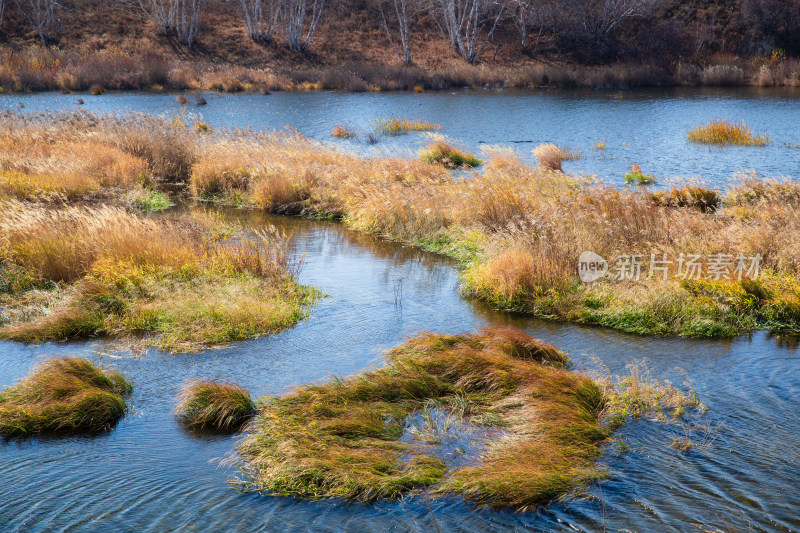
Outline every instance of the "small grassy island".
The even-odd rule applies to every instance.
[[[180,422],[190,429],[199,431],[230,432],[236,431],[251,418],[255,411],[255,404],[252,400],[248,391],[235,384],[204,380],[195,380],[187,383],[183,386],[178,397],[180,403],[176,406],[175,413]]]
[[[110,429],[121,419],[127,408],[124,398],[132,392],[132,385],[117,372],[102,370],[86,359],[63,357],[46,361],[37,367],[32,374],[14,385],[0,392],[0,436],[21,436],[43,433],[97,432]]]
[[[603,385],[568,369],[566,354],[513,328],[490,328],[475,334],[451,335],[421,334],[389,352],[386,366],[346,379],[335,379],[327,384],[306,386],[284,396],[266,400],[237,449],[244,461],[245,489],[313,499],[334,497],[367,502],[383,498],[396,498],[410,491],[426,490],[438,494],[458,494],[479,504],[525,510],[544,504],[602,475],[594,464],[603,443],[617,423],[642,411],[674,408],[694,401],[671,387],[637,384],[626,389]]]

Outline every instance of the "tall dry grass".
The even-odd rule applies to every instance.
[[[0,331],[4,338],[29,341],[82,337],[146,335],[144,342],[172,350],[187,350],[257,336],[283,329],[302,318],[314,294],[294,282],[299,266],[288,253],[287,238],[278,230],[262,230],[248,236],[209,217],[146,218],[115,207],[90,208],[74,207],[56,209],[13,202],[0,204],[0,259],[4,284],[2,299],[10,309],[23,308],[12,315],[19,317]],[[28,289],[39,287],[53,291],[53,299],[43,308],[26,313]]]

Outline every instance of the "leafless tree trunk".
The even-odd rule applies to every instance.
[[[147,20],[151,21],[164,35],[167,35],[172,23],[172,14],[173,0],[137,0],[138,5]]]
[[[549,7],[547,3],[540,0],[514,0],[514,10],[513,17],[514,23],[520,35],[520,47],[522,51],[527,51],[530,31],[534,28],[537,28],[536,45],[538,47],[542,32],[545,26],[545,18]]]
[[[5,0],[0,0],[0,25],[2,25],[3,18],[5,6]]]
[[[392,0],[389,9],[390,17],[387,19],[384,9],[383,2],[379,0],[378,5],[381,16],[381,21],[391,45],[395,52],[402,61],[407,64],[412,64],[410,44],[412,19],[418,9],[419,4],[411,0]],[[389,19],[394,23],[392,25],[396,26],[397,41],[393,38],[390,26]]]
[[[583,34],[589,37],[596,42],[608,37],[621,22],[632,17],[643,16],[650,12],[662,0],[564,0],[562,7],[565,11],[574,14],[578,27],[573,29],[581,30]]]
[[[59,23],[55,13],[56,8],[59,7],[57,0],[16,0],[16,5],[27,21],[32,25],[44,45],[48,44],[55,36],[58,29]]]
[[[471,63],[475,63],[486,45],[491,39],[504,11],[508,0],[495,1],[491,0],[438,0],[445,27],[447,31],[453,50],[460,54],[463,58]]]
[[[264,5],[264,0],[238,0],[241,13],[244,22],[248,37],[255,41],[272,41],[274,30],[277,24],[280,13],[281,6],[279,0],[267,0],[267,9],[265,14]]]
[[[324,7],[325,0],[312,0],[309,8],[309,0],[282,0],[281,13],[281,19],[283,32],[286,43],[290,49],[303,51],[307,49],[314,35]],[[306,24],[306,19],[310,17],[305,37],[303,35]]]
[[[173,14],[173,23],[178,39],[190,48],[192,47],[196,39],[199,29],[199,15],[203,0],[172,0]]]

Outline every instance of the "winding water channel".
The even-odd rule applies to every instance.
[[[695,340],[633,336],[607,330],[531,320],[499,313],[458,297],[458,273],[449,260],[352,232],[335,224],[232,211],[227,215],[251,226],[278,223],[294,233],[293,249],[305,257],[301,281],[319,287],[329,295],[313,308],[308,319],[280,335],[195,354],[131,353],[104,342],[31,345],[0,343],[0,389],[27,374],[36,363],[55,354],[81,355],[121,371],[135,382],[132,411],[113,431],[99,436],[13,441],[0,444],[0,526],[8,532],[57,531],[434,531],[433,519],[443,531],[677,531],[696,530],[695,524],[727,531],[795,531],[800,529],[800,494],[795,488],[800,475],[800,415],[797,408],[800,385],[800,358],[795,344],[760,334],[728,340]],[[710,411],[689,415],[682,424],[640,420],[626,426],[617,434],[630,448],[609,445],[601,463],[610,471],[607,481],[591,489],[591,497],[556,503],[534,513],[485,512],[455,499],[435,499],[427,503],[419,498],[367,506],[332,501],[312,502],[239,493],[227,484],[235,472],[213,461],[234,449],[234,437],[196,437],[181,430],[171,413],[178,388],[186,378],[211,378],[235,381],[258,395],[282,393],[293,385],[352,373],[382,363],[381,351],[419,330],[465,332],[486,324],[511,324],[568,351],[578,367],[601,361],[614,373],[623,373],[631,361],[645,359],[653,375],[681,383],[687,376]],[[702,426],[692,434],[695,441],[713,440],[712,445],[681,453],[669,445],[691,425]],[[402,300],[394,298],[402,285]]]
[[[305,259],[300,281],[318,287],[327,294],[295,328],[274,336],[195,354],[133,353],[111,343],[97,342],[34,345],[0,342],[0,388],[7,387],[44,359],[56,355],[81,355],[125,373],[135,384],[131,411],[113,431],[100,436],[0,441],[0,531],[433,531],[435,522],[442,531],[699,531],[800,531],[800,354],[795,341],[758,334],[732,339],[706,340],[634,336],[603,329],[539,321],[498,312],[459,297],[457,270],[447,259],[349,231],[337,224],[271,216],[249,211],[228,211],[226,215],[252,227],[277,223],[293,233],[292,249]],[[235,437],[200,437],[183,432],[171,415],[177,391],[186,379],[205,378],[235,381],[257,396],[283,393],[294,385],[323,380],[332,374],[346,376],[382,362],[382,351],[420,330],[454,333],[473,330],[485,324],[512,324],[569,352],[577,367],[604,365],[614,374],[626,373],[628,363],[645,360],[653,376],[679,383],[688,379],[710,411],[690,414],[680,422],[634,421],[617,433],[625,446],[609,444],[601,461],[609,476],[585,497],[554,504],[532,513],[479,511],[456,499],[410,499],[367,506],[332,501],[308,502],[236,492],[228,483],[236,471],[215,461],[233,450]],[[525,151],[545,140],[579,148],[588,157],[568,163],[567,170],[600,174],[616,184],[633,161],[659,176],[700,175],[720,187],[738,168],[754,168],[767,175],[799,176],[800,150],[787,146],[800,141],[800,91],[743,89],[735,91],[687,90],[616,93],[572,92],[538,93],[335,94],[331,93],[213,96],[201,111],[209,123],[258,128],[291,125],[313,138],[327,138],[330,127],[342,121],[367,129],[371,119],[400,114],[443,123],[443,132],[476,150],[481,143],[509,143]],[[775,142],[765,148],[714,150],[686,143],[687,128],[718,115],[747,120],[755,130],[766,131]],[[175,95],[122,94],[83,97],[89,110],[179,113]],[[0,108],[15,109],[24,101],[24,112],[75,108],[76,95],[43,94],[35,95],[0,95]],[[416,150],[425,138],[410,134],[369,147],[358,140],[349,144],[358,151]],[[683,454],[669,444],[689,431],[697,446]],[[609,147],[602,153],[591,148],[603,137]]]

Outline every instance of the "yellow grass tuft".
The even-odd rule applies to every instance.
[[[763,146],[771,142],[765,133],[754,134],[746,123],[742,122],[737,124],[729,120],[715,119],[708,123],[697,127],[689,131],[688,136],[689,141],[697,143],[723,145]]]

